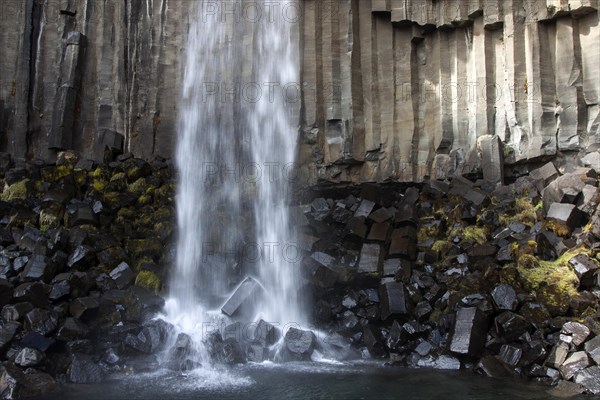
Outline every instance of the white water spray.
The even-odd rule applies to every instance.
[[[297,49],[293,35],[295,2],[283,1],[250,16],[244,2],[218,1],[189,3],[199,8],[191,21],[187,45],[183,89],[179,107],[179,136],[176,157],[180,177],[177,196],[178,236],[176,265],[172,276],[170,298],[167,303],[168,320],[198,341],[205,330],[205,325],[221,317],[219,309],[238,281],[247,274],[253,275],[265,289],[265,295],[257,308],[258,316],[282,327],[289,323],[306,324],[301,302],[297,296],[298,287],[299,251],[296,247],[286,202],[292,178],[296,149],[297,126],[292,112],[299,104]],[[237,12],[233,3],[239,3]],[[252,2],[254,7],[263,3]]]

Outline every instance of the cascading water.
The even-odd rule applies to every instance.
[[[182,96],[179,107],[179,139],[176,156],[180,177],[177,198],[178,231],[177,260],[171,282],[170,298],[167,303],[167,317],[178,329],[191,335],[196,342],[200,342],[208,324],[222,317],[219,309],[238,281],[246,275],[254,276],[264,289],[252,320],[260,318],[283,327],[288,323],[305,324],[302,305],[298,297],[298,254],[290,224],[289,210],[286,203],[295,159],[297,128],[292,115],[297,103],[297,48],[293,37],[295,4],[291,1],[278,2],[276,7],[259,9],[256,2],[211,1],[190,3],[199,7],[190,24]]]

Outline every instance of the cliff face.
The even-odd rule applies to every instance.
[[[303,80],[323,91],[304,92],[303,135],[303,163],[316,163],[318,176],[329,179],[359,181],[393,178],[403,181],[418,181],[425,175],[441,178],[480,167],[477,142],[482,135],[497,135],[503,143],[502,155],[509,164],[532,162],[555,156],[559,152],[597,149],[600,138],[599,96],[600,92],[600,33],[597,1],[490,0],[482,1],[383,0],[305,1],[302,37],[304,51]]]
[[[481,168],[478,139],[485,135],[496,135],[502,143],[501,156],[507,164],[526,164],[554,157],[561,152],[596,151],[600,142],[600,32],[597,0],[302,0],[292,9],[278,11],[274,16],[297,19],[301,52],[300,161],[311,180],[358,181],[383,180],[418,181],[427,175],[440,178]],[[70,148],[99,159],[105,146],[131,151],[140,157],[171,156],[176,136],[177,104],[182,80],[185,44],[194,2],[182,0],[112,1],[80,0],[5,0],[0,7],[0,45],[3,61],[0,67],[0,149],[19,157],[52,158],[56,148]],[[257,10],[273,10],[263,2],[253,2],[255,8],[233,7],[225,18],[247,18]]]
[[[3,60],[0,70],[0,148],[18,157],[52,158],[55,148],[72,148],[94,158],[100,158],[105,145],[127,149],[142,157],[151,157],[154,153],[170,157],[173,147],[177,104],[188,21],[187,1],[151,0],[146,1],[46,0],[8,0],[2,2],[0,23],[2,56]]]

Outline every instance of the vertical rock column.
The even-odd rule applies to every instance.
[[[54,102],[54,109],[52,123],[48,147],[52,149],[68,149],[72,148],[73,136],[73,129],[76,111],[77,101],[77,95],[80,89],[82,68],[81,64],[82,56],[85,45],[85,36],[78,32],[69,32],[65,44],[60,71],[60,84]]]

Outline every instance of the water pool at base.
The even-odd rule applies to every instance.
[[[38,400],[58,399],[63,400],[186,400],[217,399],[221,400],[238,399],[260,400],[265,399],[391,399],[414,400],[547,400],[556,399],[548,394],[548,387],[523,381],[509,379],[505,380],[483,378],[467,371],[455,372],[385,367],[369,363],[337,364],[296,363],[278,364],[269,363],[219,369],[203,369],[184,375],[165,371],[115,379],[101,384],[87,385],[67,385],[62,390],[43,397]]]

